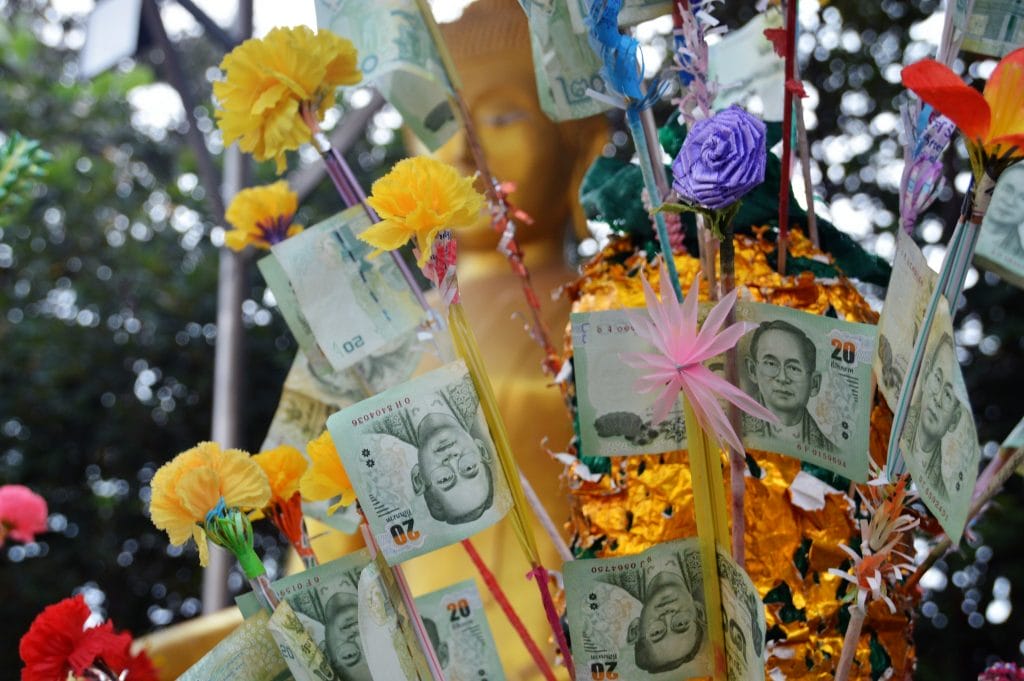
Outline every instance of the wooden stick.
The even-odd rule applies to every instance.
[[[709,638],[711,643],[713,666],[713,680],[723,681],[727,679],[726,651],[723,624],[721,586],[717,565],[717,551],[719,545],[726,546],[728,530],[725,514],[722,473],[717,447],[712,446],[700,425],[690,403],[682,396],[683,402],[697,531],[701,557],[704,596]]]

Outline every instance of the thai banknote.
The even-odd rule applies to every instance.
[[[338,681],[339,677],[332,668],[325,653],[315,642],[287,601],[282,601],[269,619],[268,627],[295,681]]]
[[[652,352],[655,348],[636,335],[625,309],[571,314],[575,380],[582,453],[588,456],[634,455],[686,449],[686,429],[681,405],[676,406],[660,424],[651,422],[656,395],[652,393],[639,393],[631,388],[639,376],[638,371],[622,362],[621,354],[632,352]]]
[[[372,681],[366,660],[365,641],[360,637],[358,622],[358,592],[360,573],[372,561],[367,551],[361,550],[330,562],[275,581],[272,585],[281,600],[287,602],[316,645],[325,652],[328,663],[340,681]],[[255,595],[250,592],[235,598],[239,608],[246,620],[261,614],[261,606]]]
[[[870,424],[870,373],[875,341],[875,327],[806,313],[779,306],[741,302],[736,307],[736,319],[758,324],[758,329],[744,337],[736,347],[741,388],[779,416],[779,426],[744,416],[741,436],[746,447],[790,455],[834,471],[859,482],[867,478],[867,443]],[[657,393],[639,393],[630,389],[642,372],[621,362],[623,352],[656,352],[655,348],[636,334],[624,310],[572,314],[573,346],[582,452],[590,456],[636,455],[686,449],[686,431],[681,403],[658,424],[651,421]],[[707,363],[712,371],[724,371],[724,357]]]
[[[259,611],[254,617],[247,619],[182,675],[178,681],[290,681],[292,676],[268,628],[269,613]]]
[[[577,678],[640,681],[669,681],[710,675],[712,668],[699,548],[695,537],[662,543],[634,556],[572,561],[564,565],[567,615]],[[721,550],[717,558],[722,591],[723,624],[730,681],[749,681],[764,679],[765,626],[764,605],[748,576]]]
[[[304,452],[306,444],[324,432],[329,415],[370,395],[406,381],[417,371],[426,371],[439,365],[439,361],[427,344],[419,340],[416,331],[393,341],[373,355],[362,360],[354,366],[342,371],[317,371],[301,351],[297,354],[285,381],[279,402],[260,451],[288,444]],[[360,522],[354,505],[327,516],[328,501],[320,502],[303,502],[304,514],[343,532],[353,533]]]
[[[996,273],[1017,287],[1024,288],[1024,163],[1018,163],[1005,170],[998,181],[982,224],[975,252],[975,262],[985,269]]]
[[[760,115],[764,121],[781,121],[784,105],[784,61],[775,53],[771,43],[764,35],[764,29],[782,27],[782,20],[780,12],[771,9],[758,14],[744,26],[725,35],[723,39],[708,47],[709,78],[718,81],[719,89],[712,107],[717,111],[734,104],[745,105],[752,96],[759,98],[762,108]]]
[[[459,123],[449,101],[449,85],[441,60],[415,0],[315,0],[317,25],[352,41],[358,52],[359,64],[365,83],[373,84],[402,116],[405,123],[430,150],[436,150],[459,129]]]
[[[896,409],[904,381],[932,294],[936,286],[938,275],[930,269],[924,256],[911,237],[901,230],[896,230],[897,247],[887,294],[878,327],[878,349],[873,365],[877,386],[892,409]]]
[[[371,224],[362,208],[352,207],[270,248],[276,265],[261,267],[291,329],[314,366],[323,373],[329,368],[340,372],[379,351],[389,343],[410,333],[425,319],[425,314],[393,261],[386,257],[368,259],[373,248],[356,237]],[[320,357],[326,359],[328,366],[321,365]],[[279,279],[283,272],[287,285]],[[285,307],[298,306],[286,313]]]
[[[431,643],[438,656],[446,681],[504,681],[505,677],[479,592],[474,581],[468,580],[416,598],[415,602]]]
[[[575,21],[570,7],[578,5],[581,0],[518,0],[529,21],[532,52],[539,98],[543,110],[551,118],[557,121],[582,118],[600,113],[608,109],[609,105],[593,98],[586,92],[588,88],[600,92],[605,92],[605,84],[600,72],[603,64],[589,44],[586,27]]]
[[[927,341],[919,377],[911,398],[905,427],[899,441],[901,452],[922,499],[935,516],[954,543],[958,542],[964,528],[977,474],[980,453],[972,410],[956,352],[952,323],[946,299],[941,297]]]
[[[744,415],[742,439],[746,447],[786,454],[838,473],[855,482],[867,481],[872,386],[871,373],[877,338],[877,327],[809,313],[781,306],[746,302],[736,306],[736,320],[757,323],[757,328],[738,342],[737,355],[742,389],[773,412],[781,422],[777,425]]]
[[[1017,2],[1008,2],[1004,0],[974,0],[972,8],[967,0],[950,0],[950,8],[954,13],[954,26],[959,30],[964,32],[961,50],[987,55],[1000,58],[1024,44],[1024,6]]]
[[[392,565],[469,537],[500,520],[511,507],[511,497],[471,379],[464,363],[458,360],[338,412],[328,419],[329,430],[358,496],[365,517],[387,562]]]

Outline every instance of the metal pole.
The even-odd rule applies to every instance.
[[[219,264],[213,396],[212,439],[225,448],[237,447],[240,443],[240,398],[242,390],[242,357],[244,350],[244,333],[241,316],[241,310],[244,294],[247,257],[222,247],[219,254]],[[203,575],[202,596],[204,614],[215,612],[228,605],[227,580],[230,558],[226,551],[211,546],[210,562]],[[229,204],[235,194],[247,184],[249,163],[235,144],[225,151],[223,181],[220,192],[225,206]],[[236,22],[236,34],[241,42],[252,34],[253,0],[240,0]]]

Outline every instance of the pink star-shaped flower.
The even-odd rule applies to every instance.
[[[736,289],[726,296],[712,309],[698,333],[698,281],[695,277],[689,293],[681,303],[676,299],[667,270],[662,266],[660,274],[661,301],[657,298],[646,278],[642,279],[648,314],[631,312],[629,318],[638,335],[655,346],[657,353],[634,352],[621,354],[621,358],[626,364],[643,372],[635,383],[634,389],[645,394],[660,389],[651,423],[658,424],[666,418],[682,392],[692,407],[702,429],[719,442],[730,445],[737,451],[743,451],[743,446],[719,402],[723,398],[756,418],[778,424],[778,419],[772,412],[726,380],[705,367],[703,363],[735,346],[742,336],[756,328],[756,323],[737,322],[722,330],[723,325],[737,298]]]

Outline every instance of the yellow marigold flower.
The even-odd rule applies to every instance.
[[[246,40],[225,57],[220,66],[226,78],[212,85],[219,106],[216,117],[226,145],[238,140],[242,152],[250,153],[258,160],[276,159],[278,174],[285,170],[285,151],[297,149],[310,140],[312,133],[301,116],[300,105],[307,105],[321,122],[325,112],[334,105],[336,87],[359,83],[362,77],[357,65],[357,55],[353,43],[326,30],[315,33],[306,26],[293,28],[275,28],[263,38]]]
[[[202,567],[208,563],[208,549],[203,524],[209,512],[215,509],[222,500],[226,507],[250,510],[264,508],[270,499],[270,487],[266,476],[246,452],[236,449],[222,450],[217,443],[204,442],[180,454],[157,470],[151,482],[152,494],[150,504],[151,519],[156,527],[167,532],[172,544],[182,546],[191,536],[197,543]]]
[[[300,481],[308,467],[308,462],[299,450],[289,445],[283,445],[255,455],[253,459],[263,471],[269,482],[271,493],[270,503],[284,503],[290,500],[299,490]]]
[[[422,267],[430,257],[433,241],[439,231],[470,226],[476,222],[484,204],[484,198],[473,186],[473,178],[461,176],[452,166],[428,157],[415,157],[402,160],[386,175],[375,182],[368,202],[380,216],[381,221],[360,234],[359,238],[378,249],[375,253],[398,248],[414,237],[419,249],[418,264]]]
[[[326,431],[317,438],[307,444],[307,453],[312,463],[301,479],[300,488],[302,497],[310,501],[322,501],[341,495],[340,501],[332,505],[327,512],[332,515],[339,507],[350,505],[356,498],[355,492],[341,461],[329,432]]]
[[[259,248],[266,249],[302,231],[303,226],[291,223],[298,206],[298,195],[289,188],[286,181],[281,180],[272,184],[244,189],[236,194],[225,214],[226,221],[234,228],[226,233],[225,240],[226,245],[233,250],[240,251],[249,245]]]

